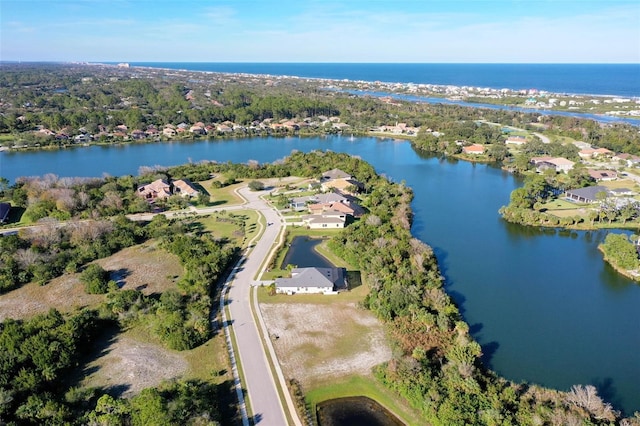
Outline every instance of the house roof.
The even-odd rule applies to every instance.
[[[196,195],[200,192],[199,191],[193,187],[192,183],[187,179],[180,179],[173,181],[174,188],[177,188],[179,193],[183,193],[191,195]]]
[[[320,287],[333,288],[335,284],[340,284],[344,279],[344,268],[324,268],[311,267],[307,268],[296,268],[292,270],[292,278],[280,278],[276,279],[276,287],[303,287],[307,288],[314,287]]]
[[[613,179],[617,178],[617,172],[608,170],[593,170],[589,169],[588,172],[590,176],[597,180],[600,179]]]
[[[463,151],[466,153],[483,153],[484,151],[485,150],[483,145],[476,144],[472,144],[472,145],[465,147],[463,147]]]
[[[603,186],[590,186],[588,187],[570,190],[568,190],[565,192],[567,196],[572,196],[586,199],[587,200],[596,201],[597,199],[596,194],[603,192],[608,192],[607,188]]]
[[[342,202],[346,202],[347,198],[340,194],[333,192],[327,192],[329,193],[322,194],[318,194],[315,198],[318,203],[326,204],[327,203]]]
[[[350,175],[339,169],[335,168],[333,169],[323,173],[322,176],[322,180],[343,179],[351,178],[351,175]]]
[[[164,198],[162,197],[167,197],[171,196],[170,187],[168,183],[162,179],[158,179],[148,184],[143,185],[138,188],[138,193],[142,194],[155,193],[157,197]]]

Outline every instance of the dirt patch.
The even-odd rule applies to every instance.
[[[124,249],[109,257],[95,261],[106,269],[113,272],[112,278],[116,279],[125,289],[140,289],[144,294],[160,293],[175,285],[174,278],[182,274],[182,268],[176,256],[158,248],[154,242]],[[66,274],[53,280],[44,286],[31,283],[0,296],[0,321],[7,318],[22,319],[46,312],[53,307],[62,312],[68,312],[78,308],[97,305],[103,301],[105,296],[101,295],[89,295],[85,293],[83,284],[79,281],[79,274]]]
[[[335,377],[353,374],[370,375],[372,367],[390,359],[391,351],[386,341],[382,325],[371,313],[357,307],[356,303],[340,303],[325,305],[286,303],[260,304],[261,310],[280,363],[286,376],[298,379],[305,388]]]
[[[102,352],[100,356],[85,367],[86,376],[82,382],[82,386],[100,386],[115,394],[125,397],[130,397],[138,393],[143,389],[156,386],[165,380],[181,377],[188,370],[188,362],[179,354],[169,350],[158,344],[140,341],[125,334],[114,338]]]

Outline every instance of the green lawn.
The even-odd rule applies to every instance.
[[[207,191],[210,196],[210,201],[209,206],[235,205],[244,203],[244,200],[236,195],[234,191],[245,184],[244,182],[238,180],[238,183],[220,188],[214,188],[211,184],[215,181],[220,181],[222,178],[215,178],[197,183]]]
[[[206,231],[210,232],[218,238],[233,241],[239,246],[243,247],[263,229],[259,225],[260,221],[264,222],[263,218],[258,212],[251,210],[247,210],[240,213],[228,212],[224,214],[216,213],[198,219]],[[240,222],[244,221],[245,227],[241,229]]]

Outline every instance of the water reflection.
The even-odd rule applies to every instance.
[[[317,420],[319,426],[404,426],[404,424],[387,410],[375,401],[366,397],[346,397],[325,401],[317,405]]]

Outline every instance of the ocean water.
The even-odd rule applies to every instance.
[[[420,64],[402,63],[398,64],[386,63],[218,63],[210,62],[133,62],[129,65],[137,66],[217,72],[280,75],[332,79],[430,84],[515,89],[536,89],[555,93],[609,95],[625,97],[640,97],[640,64]]]

